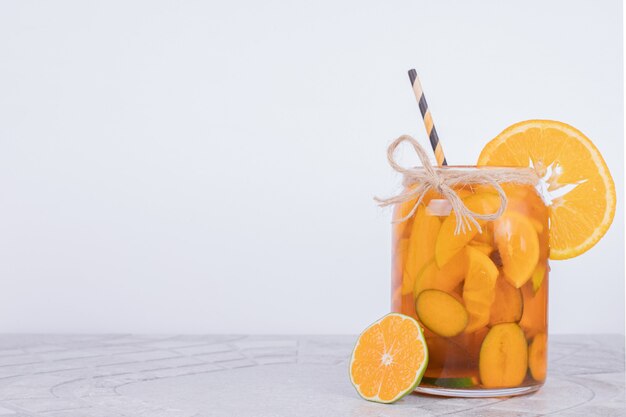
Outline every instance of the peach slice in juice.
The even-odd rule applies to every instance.
[[[460,333],[466,328],[468,321],[468,314],[463,305],[455,296],[443,291],[433,289],[429,289],[420,293],[416,300],[416,310],[419,320],[424,326],[437,335],[445,337],[451,337]]]
[[[543,280],[537,291],[534,290],[532,282],[526,283],[521,289],[524,305],[522,317],[519,323],[527,337],[532,337],[541,332],[545,332],[547,328],[547,311],[548,291],[547,274]]]
[[[547,363],[547,337],[545,333],[538,333],[532,340],[528,348],[529,366],[531,377],[537,381],[544,381],[546,377]]]
[[[392,311],[401,311],[399,309],[401,305],[402,291],[402,284],[404,269],[408,253],[409,239],[407,238],[399,238],[393,247],[392,272]]]
[[[465,250],[461,250],[446,264],[440,268],[437,265],[435,260],[431,259],[423,268],[418,275],[413,291],[414,297],[418,297],[423,290],[430,289],[438,289],[447,292],[453,292],[456,287],[464,280],[467,269],[467,258]]]
[[[414,217],[410,217],[402,221],[398,220],[403,219],[408,216],[413,209],[417,199],[412,199],[405,202],[398,204],[395,209],[394,214],[394,220],[398,222],[393,224],[393,233],[396,239],[408,238],[410,235]],[[407,187],[407,192],[415,188],[415,185]]]
[[[495,222],[494,231],[494,236],[501,260],[503,264],[503,271],[507,280],[516,288],[520,288],[523,285],[530,279],[539,259],[539,241],[536,230],[530,220],[525,216],[516,212],[507,212]]]
[[[523,311],[523,297],[521,292],[522,291],[512,286],[504,277],[500,276],[496,280],[495,298],[491,308],[489,323],[491,325],[502,323],[518,322],[521,319]]]
[[[540,288],[544,278],[545,278],[546,272],[546,266],[545,262],[539,262],[532,275],[531,279],[533,290],[536,293],[539,289]]]
[[[468,230],[455,234],[456,224],[456,215],[452,213],[443,221],[436,240],[435,253],[435,258],[438,266],[442,266],[446,264],[478,234],[478,230],[474,225]],[[490,214],[496,212],[500,206],[501,202],[499,195],[492,193],[485,192],[478,194],[473,194],[463,199],[463,202],[469,210],[482,214]]]
[[[411,234],[409,239],[407,259],[404,268],[404,275],[402,285],[402,294],[410,294],[413,290],[418,274],[430,259],[434,257],[435,244],[441,225],[441,223],[438,217],[428,215],[424,205],[420,205],[414,216]]]
[[[489,322],[491,307],[495,298],[495,290],[496,282],[499,273],[497,268],[493,262],[488,256],[476,249],[468,246],[466,250],[468,258],[468,270],[463,288],[463,299],[469,315],[469,322],[465,330],[467,333],[472,332],[486,326]]]
[[[479,366],[480,378],[483,386],[490,388],[501,388],[514,387],[520,385],[526,376],[528,363],[528,350],[525,335],[521,328],[515,323],[502,323],[494,326],[490,329],[482,344],[480,352]]]

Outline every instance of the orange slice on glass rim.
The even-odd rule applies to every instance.
[[[367,400],[384,403],[391,403],[412,392],[420,382],[426,369],[428,361],[428,351],[421,327],[416,320],[408,316],[397,313],[390,313],[368,327],[358,338],[351,357],[349,372],[352,383],[361,397]]]
[[[615,185],[605,161],[596,147],[584,134],[575,128],[562,122],[547,120],[529,120],[514,124],[503,131],[483,148],[477,165],[532,167],[542,179],[540,184],[543,196],[549,206],[550,224],[550,259],[568,259],[579,255],[590,249],[604,236],[612,222],[615,212],[616,198]]]

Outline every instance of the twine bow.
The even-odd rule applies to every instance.
[[[475,226],[478,232],[483,233],[479,220],[490,221],[498,219],[505,211],[507,204],[507,196],[499,183],[515,183],[536,185],[539,179],[534,171],[529,168],[495,168],[477,169],[435,168],[431,164],[425,150],[413,137],[404,134],[392,142],[388,148],[387,155],[390,166],[396,171],[404,175],[403,184],[406,188],[402,193],[386,199],[374,198],[381,207],[403,203],[412,200],[416,200],[408,215],[396,221],[401,222],[413,216],[417,210],[427,192],[432,189],[436,191],[450,203],[456,218],[455,234],[463,233]],[[501,204],[496,212],[488,214],[477,213],[469,209],[455,191],[453,187],[460,184],[484,184],[492,186],[499,196]],[[406,168],[398,164],[395,159],[395,150],[402,142],[407,142],[412,145],[421,162],[422,167]],[[416,187],[407,187],[410,185],[416,185]]]

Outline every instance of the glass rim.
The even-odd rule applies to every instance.
[[[444,166],[432,166],[433,169],[438,170],[460,169],[461,170],[470,170],[474,169],[479,170],[489,170],[496,169],[503,170],[501,169],[520,170],[534,170],[530,167],[510,166],[503,166],[485,165],[481,166],[477,165],[446,165]],[[423,166],[417,166],[414,168],[423,168]]]

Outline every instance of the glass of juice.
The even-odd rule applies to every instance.
[[[549,233],[548,208],[533,184],[500,183],[507,197],[507,204],[502,216],[494,220],[478,220],[480,228],[472,225],[455,234],[456,217],[448,201],[432,188],[426,193],[413,215],[404,220],[414,207],[416,199],[396,206],[394,214],[392,272],[392,311],[415,317],[424,330],[429,353],[429,363],[421,383],[416,390],[428,394],[467,397],[505,396],[525,394],[539,389],[546,379]],[[502,202],[501,197],[491,185],[459,184],[452,188],[472,212],[488,214],[497,212]],[[441,167],[436,170],[454,169],[463,171],[488,170],[496,167]]]

